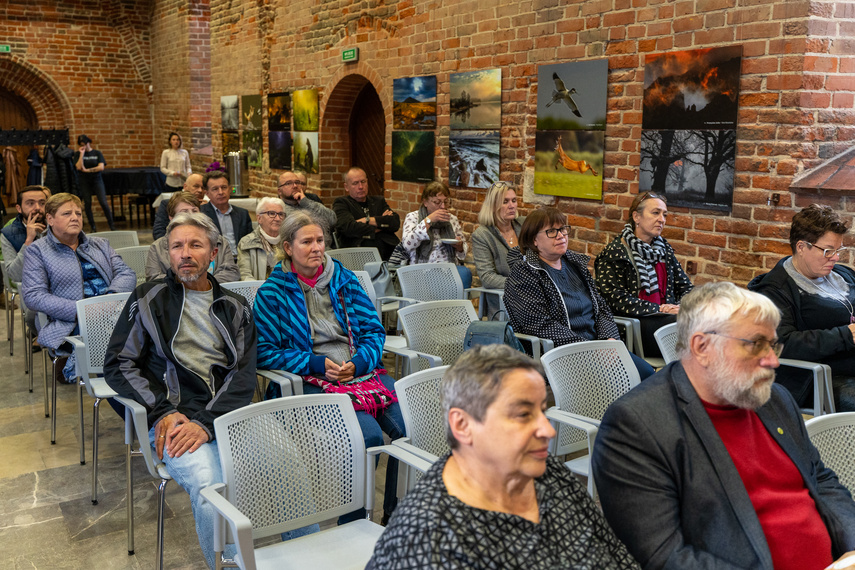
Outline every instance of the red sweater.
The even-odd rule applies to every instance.
[[[704,402],[704,406],[713,424],[726,447],[747,491],[765,535],[776,570],[800,570],[823,569],[833,562],[830,536],[799,471],[754,411],[727,406],[717,406]]]

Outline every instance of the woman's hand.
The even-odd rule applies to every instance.
[[[329,381],[336,382],[344,382],[352,379],[355,372],[355,366],[352,362],[337,364],[329,358],[325,358],[325,376]]]
[[[660,307],[659,312],[663,313],[672,314],[678,314],[679,310],[679,305],[669,304],[661,304]]]
[[[446,209],[439,209],[426,216],[430,218],[432,223],[439,222],[449,222],[451,218],[450,212]]]
[[[853,342],[855,342],[855,324],[849,324],[848,327],[853,338]]]

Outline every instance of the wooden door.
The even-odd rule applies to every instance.
[[[351,146],[351,164],[365,170],[369,186],[369,195],[383,195],[385,164],[385,116],[382,104],[376,91],[371,83],[366,83],[357,97],[352,109],[349,126]]]
[[[35,113],[26,99],[0,87],[0,128],[6,130],[14,128],[19,130],[28,129],[38,129],[38,123]],[[18,163],[18,180],[20,188],[25,187],[29,168],[27,158],[33,146],[15,146]],[[10,203],[4,186],[0,191],[7,205],[7,210],[14,213],[14,205]],[[0,147],[0,153],[7,147]]]

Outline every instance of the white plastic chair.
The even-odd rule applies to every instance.
[[[78,379],[78,389],[80,393],[81,445],[82,450],[84,437],[83,426],[82,397],[81,385],[85,388],[88,394],[94,398],[93,411],[92,464],[92,479],[91,500],[93,504],[97,504],[98,447],[99,409],[102,399],[112,398],[117,395],[107,384],[103,376],[103,369],[107,348],[117,321],[131,293],[116,293],[77,301],[77,316],[80,332],[79,336],[65,337],[74,349]],[[55,415],[52,421],[55,427]]]
[[[372,262],[382,262],[378,248],[364,247],[331,249],[325,252],[334,259],[338,260],[344,267],[352,271],[363,271],[365,263]]]
[[[122,247],[114,250],[136,274],[137,278],[137,285],[146,281],[145,272],[145,266],[150,246],[132,246],[130,247]]]
[[[244,569],[364,568],[373,553],[373,549],[384,528],[370,521],[374,498],[374,455],[383,451],[404,461],[419,462],[417,458],[394,446],[365,449],[361,430],[349,396],[321,394],[275,399],[247,406],[217,418],[214,423],[224,482],[202,490],[202,495],[216,510],[214,545],[216,558],[220,558],[227,540],[223,518],[228,524],[228,537],[236,543],[237,551],[234,563]],[[258,548],[253,543],[254,539],[274,536],[287,531],[330,520],[364,507],[368,517],[299,538]]]
[[[560,423],[570,423],[575,430],[559,424],[557,436],[551,443],[552,454],[563,455],[587,448],[589,454],[570,461],[566,465],[574,472],[588,477],[588,492],[595,498],[594,479],[590,475],[590,458],[599,423],[609,405],[640,383],[640,377],[625,345],[617,340],[599,340],[569,344],[554,349],[545,354],[541,360],[557,405],[546,413],[549,418]],[[586,437],[582,437],[579,430],[586,431]]]
[[[840,481],[851,493],[855,493],[855,412],[829,414],[813,418],[807,421],[805,425],[812,443],[818,450],[824,464],[836,473]]]
[[[4,285],[5,309],[7,329],[7,337],[9,341],[9,354],[13,357],[14,331],[14,303],[16,298],[23,296],[19,294],[20,288],[6,276],[6,262],[0,263],[0,271],[2,275]]]
[[[816,417],[826,414],[831,414],[835,412],[832,383],[831,379],[832,375],[829,365],[800,360],[778,358],[781,365],[809,371],[813,374],[814,393],[813,398],[814,405],[813,409],[802,410],[806,413],[810,413]],[[672,323],[662,327],[655,332],[654,336],[666,363],[666,364],[678,359],[676,348],[677,336],[677,323]]]
[[[404,297],[423,301],[431,301],[465,299],[469,289],[465,290],[456,265],[452,263],[425,263],[400,267],[397,271],[397,277]]]
[[[88,234],[88,237],[98,237],[108,240],[111,247],[115,250],[122,248],[139,246],[139,240],[137,232],[124,230],[125,231],[112,231],[96,232]]]

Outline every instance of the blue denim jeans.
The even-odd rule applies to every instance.
[[[200,491],[204,488],[223,481],[217,442],[215,441],[201,445],[195,452],[186,453],[174,459],[164,452],[163,462],[175,482],[189,494],[199,543],[209,568],[215,568],[213,539],[214,527],[214,509],[209,503],[201,498]],[[282,534],[282,540],[296,538],[319,531],[319,526],[315,524]],[[236,551],[235,545],[227,544],[224,550],[224,557],[233,558]],[[156,459],[154,427],[148,432],[153,455]]]
[[[393,440],[406,436],[405,427],[399,403],[396,402],[385,408],[376,418],[363,411],[356,411],[357,418],[363,435],[366,448],[383,445],[383,435],[384,431]],[[385,513],[391,513],[397,505],[398,460],[390,457],[387,465],[383,507]],[[360,509],[340,517],[338,523],[342,524],[365,517],[365,509]],[[394,379],[387,375],[380,373],[379,377],[386,388],[394,393]],[[304,394],[318,394],[323,393],[322,389],[314,385],[307,383],[303,384]]]
[[[640,357],[633,353],[629,353],[636,367],[640,377],[640,380],[644,380],[650,376],[655,372],[654,368],[646,361]]]
[[[467,266],[463,265],[457,265],[457,269],[460,277],[463,284],[464,289],[470,288],[472,285],[473,276],[471,270]]]

